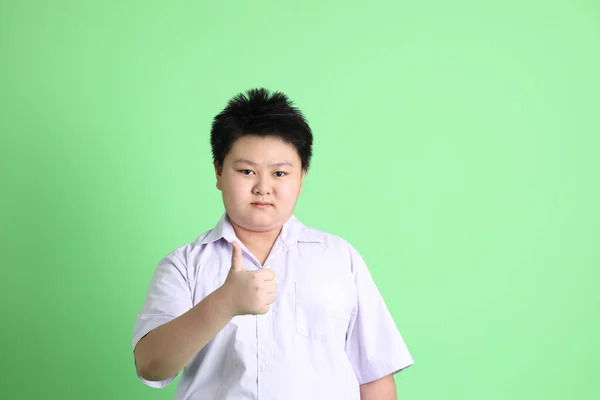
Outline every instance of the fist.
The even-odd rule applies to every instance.
[[[275,280],[275,274],[272,269],[264,268],[257,271],[249,271],[244,268],[242,258],[242,251],[240,245],[235,242],[232,245],[232,256],[231,267],[222,288],[229,302],[233,316],[240,315],[254,315],[267,313],[275,300],[275,294],[277,287]]]

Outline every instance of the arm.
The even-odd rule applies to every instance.
[[[353,247],[349,246],[357,293],[357,304],[352,314],[347,332],[346,345],[346,352],[352,364],[360,385],[361,400],[372,400],[377,399],[387,400],[396,399],[396,387],[393,374],[405,369],[414,363],[390,313],[364,261],[360,255]]]
[[[360,400],[396,400],[396,387],[395,382],[391,374],[371,382],[360,385]]]
[[[217,289],[188,311],[180,316],[154,329],[138,342],[134,350],[135,363],[140,377],[150,381],[160,381],[176,375],[183,369],[200,350],[222,330],[233,317],[231,309],[226,301],[222,290]]]
[[[246,271],[243,265],[241,249],[237,243],[233,245],[232,266],[224,284],[186,312],[175,318],[153,329],[136,344],[134,351],[134,356],[138,375],[148,381],[162,381],[175,376],[184,368],[201,349],[205,346],[237,315],[256,314],[266,314],[275,298],[276,286],[274,273],[269,269],[257,271]]]

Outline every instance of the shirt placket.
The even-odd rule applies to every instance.
[[[257,316],[258,377],[258,400],[275,400],[274,393],[275,384],[274,379],[274,354],[273,319],[272,307],[266,314]],[[281,244],[281,240],[278,238],[272,250],[265,263],[264,267],[268,267],[282,249]]]
[[[273,394],[274,383],[273,376],[273,337],[272,310],[266,314],[257,316],[257,328],[258,350],[258,400],[275,400]]]

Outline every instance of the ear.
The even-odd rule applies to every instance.
[[[222,176],[222,169],[221,169],[218,167],[216,161],[213,165],[215,173],[216,179],[216,186],[218,190],[222,190],[221,182]]]
[[[299,194],[302,194],[303,190],[303,185],[302,187],[306,174],[306,170],[302,170],[302,173],[301,182]]]

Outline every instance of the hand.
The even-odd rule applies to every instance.
[[[277,287],[275,280],[275,274],[271,268],[264,268],[257,271],[249,271],[244,268],[242,258],[242,251],[240,245],[235,242],[232,245],[232,262],[230,270],[224,283],[221,288],[229,302],[233,316],[240,315],[249,315],[266,314],[275,300],[275,294]]]

